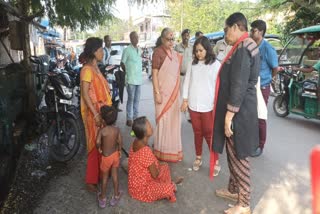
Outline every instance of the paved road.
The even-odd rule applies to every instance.
[[[127,192],[127,175],[120,169],[120,187],[126,192],[118,206],[113,208],[109,207],[103,210],[98,208],[95,194],[87,193],[84,188],[85,154],[81,157],[77,166],[67,176],[61,177],[52,181],[45,196],[34,213],[126,213],[153,214],[169,213],[194,214],[220,213],[228,207],[229,201],[218,198],[214,195],[214,189],[227,186],[228,172],[225,154],[221,155],[222,172],[211,182],[208,177],[208,150],[204,148],[204,164],[198,172],[189,171],[195,157],[194,152],[192,127],[183,116],[182,125],[184,160],[180,163],[171,165],[172,176],[184,176],[185,180],[182,185],[178,186],[177,202],[172,204],[165,200],[152,203],[144,203],[131,199]],[[280,118],[275,116],[272,110],[272,97],[269,104],[268,135],[268,141],[263,155],[257,158],[251,158],[252,174],[252,192],[251,207],[256,214],[311,214],[310,175],[309,170],[309,155],[312,148],[320,142],[320,122],[290,115],[286,118]],[[151,82],[146,77],[142,90],[142,95],[140,105],[141,115],[145,115],[154,122],[154,111]],[[121,112],[117,124],[121,128],[125,147],[129,148],[132,139],[129,135],[130,129],[125,126],[125,113]],[[108,197],[111,197],[111,183],[109,183]],[[125,111],[125,104],[120,107]]]

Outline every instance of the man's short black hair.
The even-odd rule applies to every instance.
[[[136,118],[133,122],[132,129],[137,139],[141,140],[142,139],[145,137],[146,130],[146,126],[147,118],[144,116]]]
[[[200,31],[198,31],[195,33],[195,37],[198,37],[202,34],[204,33]]]
[[[112,106],[107,106],[105,105],[100,108],[100,110],[102,119],[105,121],[106,125],[111,125],[115,124],[115,123],[117,119],[117,115],[118,111]]]
[[[267,27],[266,26],[266,22],[262,20],[255,20],[255,21],[251,23],[251,28],[256,28],[260,31],[263,31],[263,36],[262,34],[263,38],[266,32]]]
[[[187,33],[190,34],[190,30],[188,29],[184,29],[181,34],[181,36],[182,36]]]
[[[243,14],[239,12],[236,12],[232,14],[226,19],[225,23],[228,27],[232,27],[234,24],[238,25],[239,29],[242,31],[248,31],[247,23],[247,19],[246,18]]]

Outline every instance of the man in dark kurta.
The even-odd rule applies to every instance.
[[[254,153],[259,143],[259,136],[257,110],[257,105],[256,86],[258,78],[260,65],[259,50],[256,44],[252,39],[248,37],[247,28],[247,21],[243,14],[239,13],[234,13],[226,20],[225,29],[226,40],[228,44],[233,46],[223,63],[219,75],[219,80],[217,94],[214,122],[213,149],[216,152],[222,153],[226,142],[226,150],[230,175],[228,189],[216,190],[217,196],[227,198],[238,202],[235,206],[225,211],[227,213],[245,213],[250,212],[250,170],[248,157]]]

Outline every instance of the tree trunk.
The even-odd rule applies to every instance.
[[[31,117],[33,111],[34,113],[36,106],[35,80],[35,78],[33,73],[32,72],[31,64],[29,59],[31,55],[30,41],[29,28],[29,23],[25,21],[23,21],[23,29],[25,36],[24,35],[23,48],[23,54],[24,58],[23,63],[25,68],[26,74],[26,84],[27,88],[28,104],[27,110],[29,118],[30,117]],[[30,2],[25,0],[19,0],[19,3],[21,14],[26,17],[29,15],[28,13],[30,6]]]

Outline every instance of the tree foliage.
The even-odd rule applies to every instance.
[[[30,0],[30,8],[26,11],[29,17],[35,14],[38,16],[48,16],[48,17],[53,25],[65,26],[74,29],[79,28],[82,30],[92,28],[97,25],[102,24],[107,20],[109,20],[113,18],[111,11],[114,4],[116,0]],[[27,0],[9,0],[10,3],[20,8],[23,1],[29,1]]]
[[[283,23],[281,27],[284,34],[288,34],[293,31],[301,28],[313,25],[320,24],[320,3],[316,0],[262,0],[262,4],[264,4],[266,8],[270,11],[282,12],[284,15]]]
[[[113,20],[108,20],[101,26],[95,31],[94,36],[96,36],[102,38],[106,35],[111,35],[113,41],[118,40],[124,40],[124,34],[129,31],[128,29],[132,30],[132,26],[130,25],[128,21],[126,21],[116,18],[111,19]],[[90,35],[90,34],[88,35],[93,36],[92,34]]]
[[[254,3],[234,1],[235,0],[220,0],[216,1],[206,0],[179,0],[181,1],[169,2],[167,3],[169,12],[172,18],[170,23],[171,27],[177,31],[186,28],[190,29],[192,32],[201,31],[207,33],[215,31],[220,31],[223,29],[225,20],[228,16],[234,12],[239,11],[243,13],[248,17],[252,17],[253,11],[249,6],[254,6]]]

